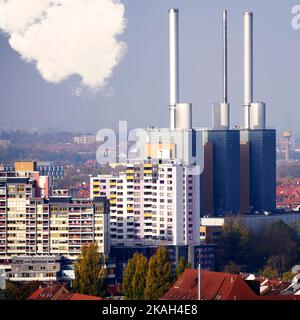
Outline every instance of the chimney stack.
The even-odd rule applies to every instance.
[[[244,125],[245,129],[250,129],[250,108],[253,101],[253,12],[244,12]]]
[[[222,37],[223,47],[222,53],[223,57],[223,103],[228,103],[228,96],[227,77],[227,10],[224,10],[223,13],[223,20],[222,29],[223,33]]]
[[[227,72],[227,10],[224,10],[222,17],[222,59],[223,71],[222,69],[223,75],[223,101],[220,103],[213,103],[213,130],[228,130],[230,125],[230,106],[228,102],[228,92],[227,79],[228,81]]]
[[[170,118],[170,122],[169,126],[171,130],[174,130],[176,126],[176,105],[179,101],[179,38],[178,21],[179,9],[169,9],[169,87],[169,100]]]

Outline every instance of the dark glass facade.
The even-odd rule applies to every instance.
[[[270,211],[275,211],[276,207],[276,130],[272,129],[268,129],[264,130],[257,130],[241,131],[241,141],[249,141],[250,152],[249,156],[250,162],[250,210],[259,212]]]
[[[213,199],[214,215],[221,215],[229,213],[238,213],[240,210],[240,130],[208,130],[205,135],[205,142],[212,144],[213,148]]]

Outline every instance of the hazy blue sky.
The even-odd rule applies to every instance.
[[[17,53],[10,48],[7,36],[0,35],[0,111],[0,126],[16,128],[44,128],[73,129],[93,132],[104,127],[115,127],[118,120],[129,120],[129,127],[144,127],[148,125],[166,126],[168,122],[168,8],[175,7],[180,9],[180,101],[193,103],[193,126],[211,126],[211,103],[221,101],[221,15],[223,9],[228,9],[229,47],[229,97],[231,105],[231,125],[242,124],[242,91],[243,85],[242,62],[242,13],[245,9],[254,11],[255,68],[254,98],[267,102],[267,113],[268,125],[280,130],[284,129],[297,130],[300,116],[300,30],[296,31],[291,26],[291,9],[298,1],[280,0],[253,0],[249,1],[233,0],[125,0],[127,27],[121,39],[126,42],[128,48],[120,63],[115,69],[106,93],[84,94],[79,97],[72,95],[72,82],[68,81],[61,84],[50,84],[44,81],[33,65],[23,62]]]

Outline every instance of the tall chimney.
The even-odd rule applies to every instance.
[[[227,77],[227,10],[224,10],[223,13],[223,21],[222,28],[223,34],[222,38],[223,44],[223,48],[222,52],[223,58],[223,103],[228,103],[228,96]]]
[[[253,12],[244,12],[244,125],[245,129],[250,129],[250,107],[253,100]]]
[[[169,87],[169,100],[170,118],[170,122],[169,126],[171,130],[174,130],[176,125],[176,105],[179,101],[179,46],[178,23],[178,19],[179,9],[169,9]]]
[[[220,103],[214,103],[212,107],[213,107],[212,112],[212,120],[213,118],[212,128],[215,130],[228,130],[230,126],[230,106],[228,102],[228,88],[227,84],[228,80],[227,75],[227,21],[227,10],[224,10],[222,17],[222,63],[223,67],[222,71],[223,75],[222,77],[223,83],[223,101]]]

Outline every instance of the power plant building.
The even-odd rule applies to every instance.
[[[273,212],[276,210],[276,138],[276,131],[273,129],[267,129],[263,130],[253,130],[241,131],[241,142],[249,142],[249,170],[250,172],[248,181],[244,180],[243,188],[249,189],[249,210],[252,211],[261,213],[266,211]]]
[[[213,192],[213,199],[210,200],[213,202],[213,214],[216,215],[228,213],[236,213],[240,212],[240,134],[239,130],[209,130],[204,133],[204,142],[212,145],[212,152],[213,184],[212,190]],[[209,170],[209,168],[204,168],[204,171]]]

